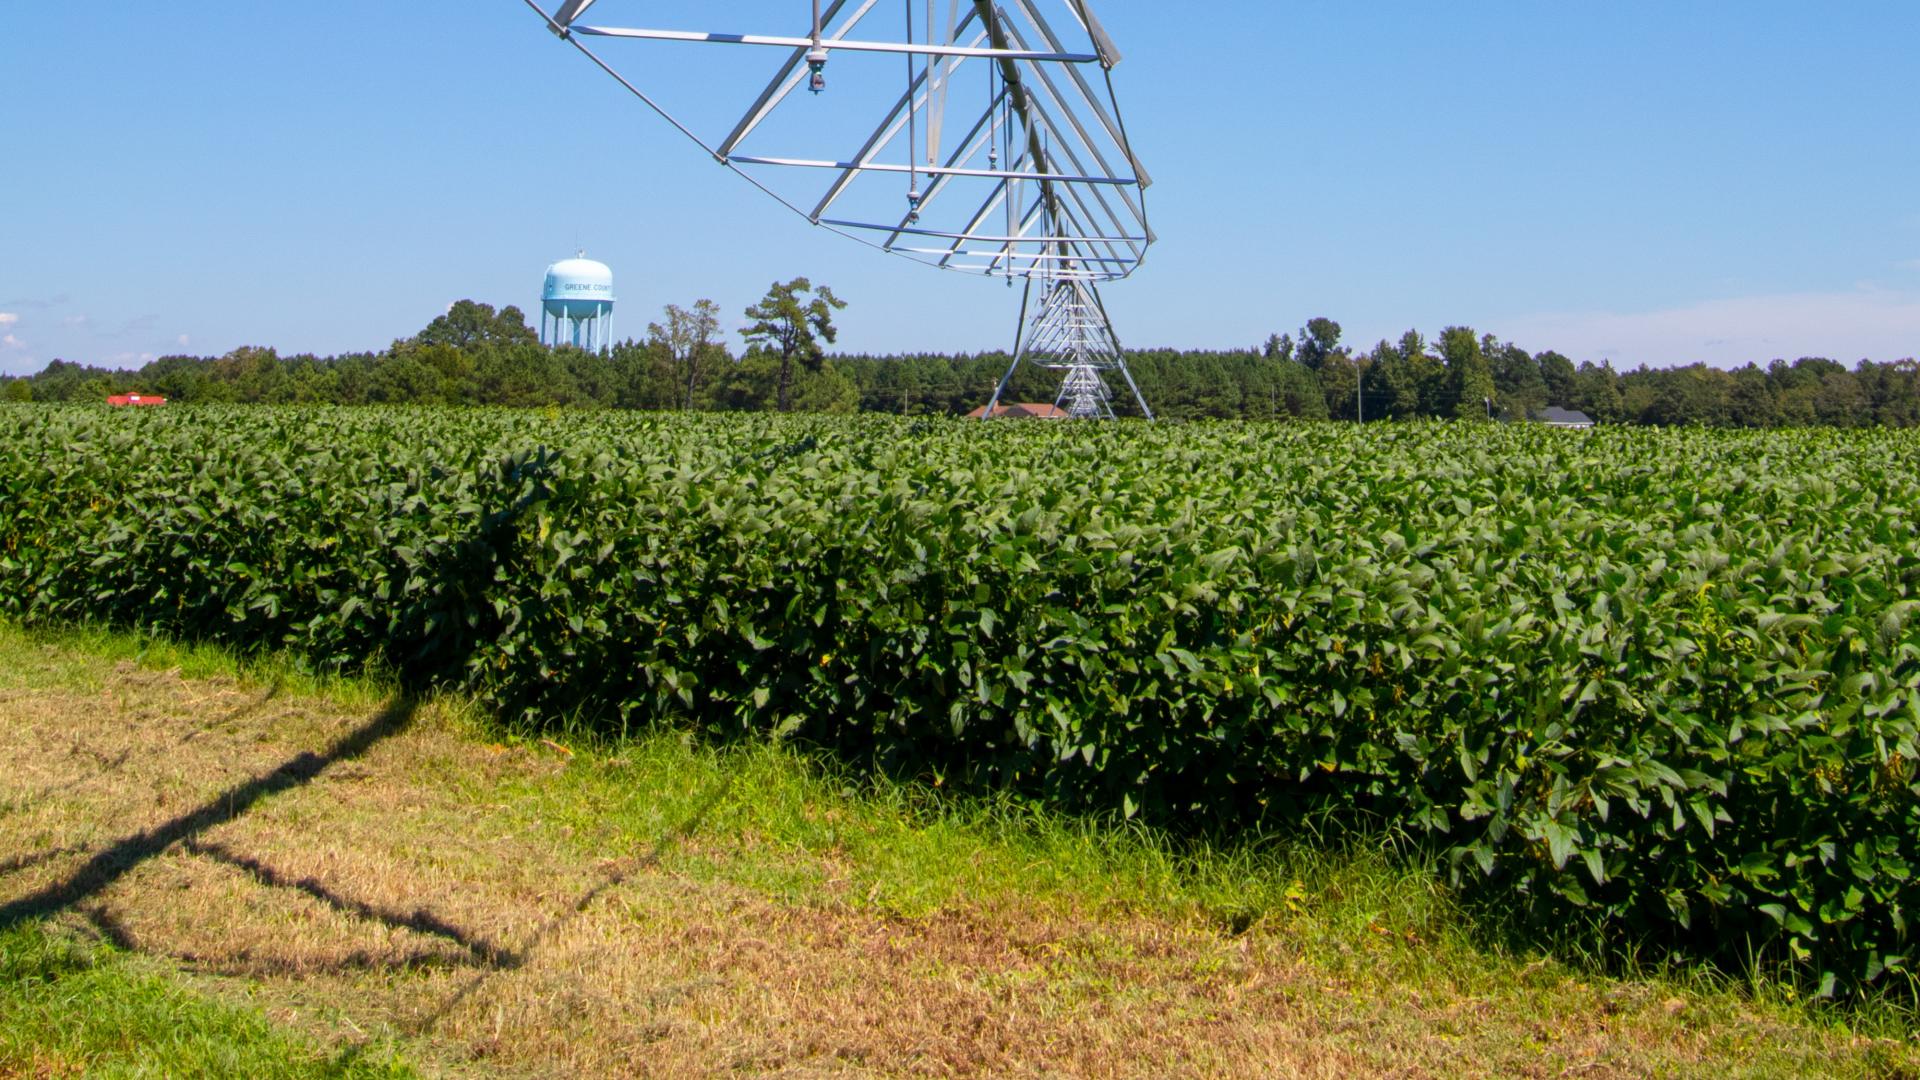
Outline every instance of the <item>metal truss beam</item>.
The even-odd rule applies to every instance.
[[[1154,239],[1143,197],[1152,180],[1127,138],[1109,73],[1121,55],[1085,0],[1060,0],[1071,19],[1056,26],[1040,10],[1046,0],[948,0],[944,22],[910,0],[889,18],[880,0],[838,0],[813,4],[810,20],[795,3],[793,24],[726,32],[628,24],[627,14],[656,25],[697,18],[712,8],[692,0],[556,0],[550,15],[540,0],[524,0],[551,28],[719,161],[812,222],[900,256],[954,270],[1019,278],[1045,270],[1049,277],[1110,281],[1126,276],[1142,263]],[[665,105],[662,91],[643,90],[613,59],[614,48],[669,48],[692,43],[786,50],[770,75],[720,137],[706,139]],[[816,147],[781,145],[779,127],[806,124],[796,90],[832,58],[844,58],[833,66],[894,58],[905,69],[904,90],[878,103],[869,87],[846,105],[877,107],[876,122],[852,154],[817,153]],[[903,214],[872,215],[872,204],[891,182],[909,205]],[[953,241],[946,249],[897,242],[916,235]],[[951,147],[942,142],[950,126],[967,133]],[[832,176],[809,194],[808,173]],[[606,58],[587,46],[587,40],[608,42]],[[727,90],[717,86],[699,88],[704,99]],[[968,82],[983,84],[987,93],[973,98]],[[581,21],[590,7],[599,18],[591,25]]]

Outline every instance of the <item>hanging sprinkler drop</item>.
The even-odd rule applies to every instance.
[[[811,93],[818,94],[826,88],[824,69],[829,55],[822,43],[822,21],[819,0],[814,0],[812,7],[811,46],[805,57],[810,73],[808,88]]]

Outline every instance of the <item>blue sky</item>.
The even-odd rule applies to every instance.
[[[1150,206],[1161,241],[1138,274],[1105,290],[1109,308],[1129,345],[1242,347],[1324,313],[1342,322],[1352,343],[1456,324],[1615,365],[1742,362],[1808,354],[1887,360],[1920,354],[1920,97],[1912,83],[1920,4],[1904,2],[1518,4],[1166,3],[1106,0],[1095,5],[1127,56],[1114,75],[1137,149],[1156,176]],[[55,357],[126,367],[167,352],[217,354],[247,343],[322,354],[382,348],[463,296],[533,310],[543,267],[580,245],[616,270],[622,333],[639,333],[664,303],[713,297],[732,321],[771,281],[806,273],[849,299],[840,346],[863,351],[988,349],[1008,345],[1018,302],[1003,286],[895,261],[810,227],[718,168],[546,31],[519,0],[244,5],[105,1],[89,4],[8,4],[0,14],[0,372],[33,371]],[[755,30],[748,12],[803,3],[713,4],[715,29]],[[650,73],[683,89],[700,71],[678,57]]]

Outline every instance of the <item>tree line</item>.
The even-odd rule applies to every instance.
[[[520,309],[461,300],[419,332],[380,351],[321,357],[247,346],[218,357],[165,356],[129,372],[56,360],[34,375],[0,379],[0,401],[98,401],[117,393],[159,394],[177,402],[591,406],[653,410],[802,411],[959,415],[984,404],[1011,362],[1008,353],[874,355],[826,353],[837,336],[834,315],[847,306],[829,288],[798,278],[777,284],[744,312],[741,350],[731,349],[719,307],[709,300],[667,306],[643,339],[623,341],[604,353],[542,345]],[[1912,359],[1847,366],[1814,356],[1725,370],[1704,365],[1616,371],[1609,362],[1576,362],[1556,351],[1533,352],[1465,327],[1447,327],[1431,339],[1414,330],[1363,351],[1344,345],[1338,322],[1315,317],[1296,332],[1272,335],[1261,347],[1238,350],[1133,349],[1127,365],[1155,414],[1168,418],[1380,420],[1424,417],[1523,418],[1548,405],[1583,411],[1598,422],[1742,427],[1920,425],[1920,365]],[[1059,373],[1022,364],[1003,399],[1052,403]],[[1130,394],[1116,384],[1114,404],[1121,413],[1136,411]]]

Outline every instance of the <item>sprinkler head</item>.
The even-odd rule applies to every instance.
[[[919,221],[919,208],[922,197],[920,192],[916,188],[909,191],[907,195],[909,205],[908,222],[912,223]]]
[[[826,86],[824,75],[824,69],[829,55],[825,49],[816,46],[808,51],[806,59],[810,73],[809,86],[810,92],[817,94],[824,90]]]

